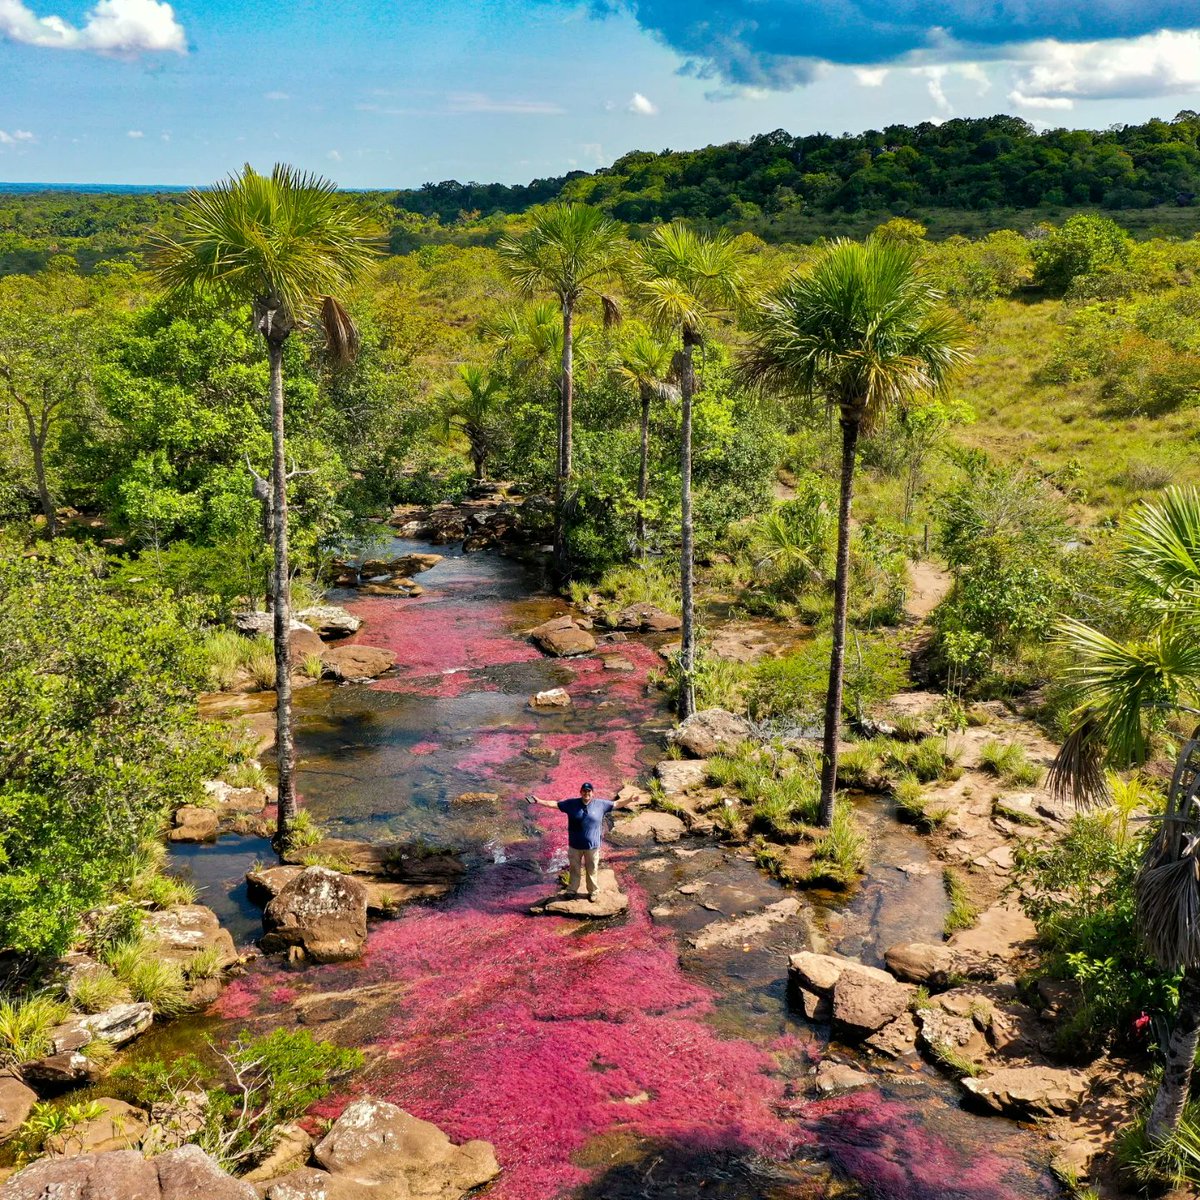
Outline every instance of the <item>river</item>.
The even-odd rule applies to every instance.
[[[896,1200],[1027,1200],[1060,1194],[1044,1169],[1045,1141],[1009,1122],[965,1113],[954,1089],[926,1069],[879,1077],[879,1086],[830,1099],[810,1100],[809,1077],[825,1054],[851,1059],[787,1007],[786,955],[818,943],[877,963],[883,947],[904,937],[938,937],[945,901],[921,840],[872,804],[862,808],[874,839],[872,873],[852,898],[806,897],[801,915],[756,938],[699,952],[688,941],[702,926],[753,912],[787,895],[739,850],[696,839],[607,853],[631,902],[629,914],[606,924],[529,916],[528,905],[551,892],[565,859],[565,824],[558,814],[521,803],[529,790],[554,798],[574,794],[587,778],[605,795],[653,766],[669,716],[646,677],[662,665],[653,643],[634,638],[623,650],[634,671],[607,671],[600,659],[547,660],[519,634],[562,608],[516,562],[491,554],[450,554],[420,578],[426,594],[412,599],[341,597],[366,622],[357,640],[397,651],[397,671],[376,684],[306,687],[295,698],[303,801],[332,836],[425,841],[463,848],[471,870],[452,896],[373,925],[364,957],[356,963],[292,971],[265,961],[231,984],[209,1017],[180,1024],[168,1040],[298,1023],[367,1053],[349,1094],[383,1097],[443,1127],[453,1138],[490,1140],[505,1171],[489,1193],[499,1200],[648,1197],[796,1200],[849,1196]],[[240,837],[176,855],[239,940],[251,941],[259,924],[238,882],[265,844]],[[573,708],[546,715],[528,707],[534,692],[561,685],[572,694]],[[471,790],[499,792],[503,802],[483,811],[450,803]],[[350,1096],[339,1094],[319,1108],[332,1116]],[[397,541],[395,553],[428,548]]]

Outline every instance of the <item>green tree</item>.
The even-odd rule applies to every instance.
[[[644,556],[647,548],[646,529],[646,507],[649,489],[650,419],[654,401],[672,399],[678,396],[678,388],[671,380],[673,353],[670,347],[648,332],[639,331],[622,345],[618,370],[621,377],[636,390],[640,404],[639,447],[639,467],[637,491],[638,510],[636,520],[636,536],[640,552]]]
[[[1045,289],[1062,294],[1077,277],[1091,274],[1124,261],[1129,255],[1130,239],[1123,229],[1110,219],[1089,214],[1079,214],[1070,218],[1058,229],[1050,228],[1033,243],[1034,281]]]
[[[357,347],[357,334],[346,310],[331,293],[345,287],[373,258],[373,225],[352,199],[339,195],[332,182],[278,164],[270,176],[259,175],[247,164],[241,173],[203,192],[191,193],[179,217],[177,231],[160,245],[156,264],[159,275],[174,294],[211,291],[234,303],[251,303],[255,328],[264,339],[269,364],[272,438],[271,482],[274,566],[274,638],[277,684],[278,839],[282,845],[296,813],[295,758],[291,716],[290,651],[290,611],[287,506],[288,473],[284,421],[283,357],[285,344],[296,327],[315,320],[322,325],[333,358],[351,359]]]
[[[458,386],[448,385],[438,393],[447,429],[457,429],[467,438],[476,480],[485,479],[487,464],[502,437],[500,406],[502,400],[501,381],[478,364],[462,364],[458,370]]]
[[[657,228],[639,247],[635,270],[635,293],[651,325],[663,335],[679,338],[680,347],[673,372],[679,380],[681,404],[681,569],[682,641],[680,656],[679,716],[686,718],[695,710],[694,536],[692,494],[692,407],[697,388],[694,352],[705,345],[716,323],[732,320],[743,303],[746,292],[743,249],[725,233],[705,237],[679,222]]]
[[[81,418],[89,405],[96,355],[105,313],[95,294],[100,290],[78,275],[70,259],[63,265],[59,259],[52,268],[35,276],[15,276],[0,280],[0,396],[19,413],[28,462],[49,538],[57,533],[57,506],[49,460],[64,421]]]
[[[186,611],[161,594],[134,601],[115,595],[102,578],[103,559],[62,541],[36,558],[24,557],[12,543],[0,547],[0,640],[5,648],[5,669],[0,675],[0,948],[27,954],[59,954],[71,944],[81,913],[105,901],[142,842],[156,834],[170,809],[199,796],[201,780],[220,766],[211,730],[197,719],[193,694],[205,684],[205,664]]]
[[[574,373],[573,368],[574,320],[578,304],[588,295],[600,296],[607,325],[617,318],[616,304],[598,289],[617,275],[626,258],[627,246],[619,226],[597,209],[573,203],[557,203],[535,212],[532,229],[519,238],[503,238],[497,248],[513,283],[523,295],[530,296],[540,291],[552,293],[560,306],[562,327],[560,384],[555,489],[555,572],[561,581],[569,575],[566,539],[566,509],[572,471]]]
[[[1074,659],[1066,674],[1078,700],[1070,718],[1071,728],[1050,774],[1053,787],[1085,806],[1108,797],[1110,780],[1104,768],[1144,764],[1168,719],[1200,716],[1200,490],[1172,488],[1159,501],[1139,507],[1122,527],[1118,556],[1123,568],[1120,601],[1141,616],[1139,635],[1119,641],[1078,620],[1064,619],[1060,624],[1061,643]],[[1200,743],[1193,736],[1179,755],[1168,801],[1157,834],[1151,838],[1136,883],[1138,926],[1151,957],[1168,970],[1182,972],[1174,1023],[1164,1053],[1164,1072],[1145,1127],[1150,1143],[1159,1144],[1177,1128],[1188,1099],[1200,1034]]]
[[[838,414],[842,436],[841,471],[833,633],[824,727],[821,806],[822,824],[831,824],[836,790],[837,748],[841,717],[850,567],[851,513],[858,440],[862,430],[877,424],[891,411],[901,409],[919,396],[940,392],[966,359],[966,332],[958,316],[941,306],[941,296],[921,267],[916,250],[908,245],[870,240],[863,245],[845,240],[834,242],[809,272],[792,277],[761,303],[753,335],[741,362],[742,378],[764,390],[806,398],[819,397]]]

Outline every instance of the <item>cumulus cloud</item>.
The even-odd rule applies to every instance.
[[[0,146],[9,146],[32,143],[36,141],[35,135],[30,131],[17,129],[10,132],[0,128]]]
[[[1106,98],[1153,98],[1200,90],[1200,30],[1175,32],[1165,31],[1122,41],[1069,43],[1047,40],[1032,43],[1022,49],[1022,60],[1010,99],[1029,107],[1056,109],[1069,108],[1076,100]]]
[[[626,106],[628,111],[635,114],[645,116],[653,116],[658,114],[658,107],[643,94],[636,92]]]
[[[854,68],[854,75],[861,86],[874,88],[882,86],[889,74],[888,68]]]
[[[24,44],[45,48],[88,51],[117,56],[135,56],[142,53],[171,52],[183,54],[187,52],[186,36],[170,5],[162,0],[99,0],[85,15],[81,26],[74,25],[55,15],[39,17],[21,0],[0,0],[0,36]]]
[[[897,63],[913,66],[1014,58],[1013,48],[1047,40],[1062,43],[1139,39],[1165,31],[1179,33],[1200,27],[1196,0],[993,0],[856,0],[711,0],[592,0],[594,12],[630,11],[643,27],[684,57],[683,71],[704,78],[718,78],[728,85],[787,89],[813,81],[825,62],[867,68]]]
[[[127,131],[127,137],[134,140],[139,140],[144,138],[144,132],[141,130],[132,130]]]

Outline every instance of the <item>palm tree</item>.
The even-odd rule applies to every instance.
[[[540,291],[552,293],[561,311],[562,337],[555,489],[555,572],[561,582],[569,573],[566,543],[566,501],[572,473],[573,429],[573,377],[574,317],[579,302],[588,295],[600,296],[607,325],[619,317],[615,303],[600,291],[600,285],[618,275],[627,251],[620,226],[597,209],[573,203],[554,203],[535,213],[532,228],[520,238],[503,238],[497,249],[511,279],[521,293],[529,297]]]
[[[907,245],[870,240],[864,244],[839,239],[826,250],[808,272],[791,277],[766,298],[759,307],[754,332],[740,364],[741,378],[760,389],[805,398],[819,397],[838,414],[842,435],[842,450],[832,649],[824,722],[820,820],[825,827],[832,823],[836,788],[837,750],[841,719],[848,602],[851,514],[858,437],[916,396],[941,391],[966,357],[966,330],[957,316],[940,305],[941,296],[921,267],[916,249]]]
[[[498,438],[497,410],[501,395],[500,380],[478,364],[462,364],[457,371],[461,388],[449,384],[440,391],[438,398],[442,406],[447,429],[458,428],[468,440],[476,480],[484,480],[488,460],[494,452]]]
[[[649,430],[652,405],[655,400],[673,400],[679,396],[679,389],[671,379],[673,352],[667,344],[645,331],[638,331],[622,347],[618,369],[619,375],[636,389],[641,405],[639,470],[637,491],[638,507],[636,523],[636,536],[640,553],[645,556],[647,547],[645,511],[649,484]]]
[[[348,361],[357,349],[358,335],[346,311],[331,293],[343,289],[372,258],[374,225],[353,200],[339,195],[333,182],[277,164],[268,177],[247,166],[237,174],[205,191],[191,193],[181,211],[177,233],[161,242],[155,261],[158,275],[172,293],[213,292],[233,303],[251,305],[254,327],[263,336],[269,364],[272,447],[271,491],[274,562],[274,648],[276,665],[278,794],[277,842],[284,844],[296,813],[295,756],[291,719],[290,650],[290,613],[284,413],[283,355],[286,342],[296,328],[318,323],[323,329],[328,350],[336,360]]]
[[[679,715],[684,719],[695,711],[695,643],[693,523],[691,477],[692,443],[692,405],[697,386],[693,351],[704,346],[715,323],[732,319],[744,300],[745,286],[742,274],[743,250],[723,232],[709,238],[678,222],[656,229],[640,246],[634,269],[636,294],[652,326],[663,334],[679,338],[680,347],[672,373],[678,378],[681,402],[681,576],[682,638],[680,657]]]
[[[1133,612],[1139,634],[1122,642],[1074,619],[1060,622],[1060,642],[1076,660],[1067,675],[1077,692],[1070,733],[1056,759],[1050,778],[1055,790],[1084,806],[1107,799],[1110,781],[1105,767],[1126,767],[1147,761],[1155,735],[1170,717],[1200,716],[1200,491],[1173,487],[1157,502],[1144,505],[1125,522],[1117,552],[1125,585],[1122,610]],[[1135,888],[1140,931],[1149,953],[1168,970],[1182,970],[1175,1021],[1165,1050],[1163,1075],[1146,1124],[1150,1143],[1159,1144],[1178,1126],[1188,1098],[1200,1033],[1200,728],[1180,751],[1161,825],[1148,844]]]

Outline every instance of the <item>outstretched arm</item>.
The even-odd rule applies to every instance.
[[[526,796],[526,803],[535,804],[546,808],[557,809],[558,806],[556,801],[543,799],[533,794],[530,794]]]

